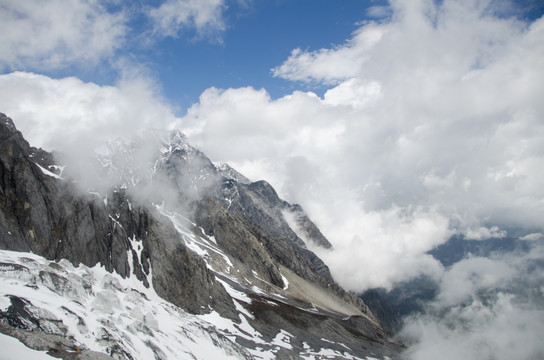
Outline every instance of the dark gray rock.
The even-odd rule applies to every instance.
[[[308,346],[315,349],[319,349],[324,347],[323,339],[327,339],[327,348],[343,353],[349,348],[349,352],[358,356],[366,357],[362,354],[372,354],[382,356],[387,356],[394,359],[401,350],[401,346],[387,341],[381,332],[364,318],[357,316],[352,316],[346,319],[334,314],[321,314],[302,311],[297,307],[281,302],[254,295],[251,304],[248,308],[255,316],[258,323],[254,323],[259,332],[266,334],[271,338],[275,337],[279,328],[295,336],[290,345],[299,350],[303,348],[303,341]],[[294,353],[278,354],[278,359],[291,359]]]
[[[324,238],[317,228],[307,217],[300,206],[294,206],[280,199],[274,189],[266,181],[260,181],[248,184],[241,184],[229,182],[223,184],[223,189],[228,189],[232,197],[229,199],[228,208],[229,212],[240,214],[259,227],[269,237],[274,237],[280,244],[266,242],[269,251],[283,257],[280,253],[293,252],[297,253],[299,261],[295,263],[284,261],[284,265],[290,268],[301,276],[305,278],[305,271],[298,271],[302,267],[309,267],[309,272],[315,272],[328,279],[333,280],[330,271],[324,262],[313,253],[307,249],[305,244],[291,228],[284,217],[283,211],[295,211],[296,220],[305,230],[311,229],[313,233],[308,233],[308,239],[317,244],[323,244],[328,249],[331,244]],[[235,187],[235,192],[231,189]],[[314,238],[318,235],[322,236]]]
[[[235,320],[238,319],[232,300],[220,283],[215,280],[215,276],[207,269],[206,264],[202,258],[187,249],[181,236],[167,220],[156,216],[149,224],[147,237],[144,238],[144,245],[148,252],[153,270],[153,287],[159,296],[195,314],[209,313],[212,307],[222,315]]]
[[[185,141],[185,137],[178,131],[173,131],[169,137],[169,143],[164,145],[169,148],[167,155],[158,164],[155,176],[160,178],[174,188],[182,196],[185,201],[189,200],[193,201],[208,197],[218,192],[217,185],[219,178],[216,168],[210,160],[200,151],[188,145]]]
[[[201,226],[208,235],[214,236],[218,244],[229,254],[243,263],[250,269],[255,271],[259,274],[261,278],[276,286],[283,288],[284,284],[278,267],[269,254],[267,250],[261,241],[261,237],[256,237],[247,226],[245,219],[237,214],[231,214],[225,210],[221,204],[212,200],[206,200],[198,203],[198,207],[195,213],[195,220],[199,226]]]
[[[317,226],[311,221],[304,211],[301,206],[297,204],[293,204],[288,206],[289,211],[292,213],[299,228],[305,235],[306,238],[314,244],[323,248],[328,249],[332,248],[331,244],[321,232]]]
[[[281,288],[284,284],[279,271],[279,267],[287,267],[299,276],[327,290],[333,292],[341,299],[359,309],[362,313],[375,320],[373,314],[360,298],[346,291],[335,283],[326,264],[314,253],[307,248],[304,242],[291,227],[284,217],[284,212],[290,212],[307,241],[311,241],[315,245],[331,249],[331,245],[299,205],[293,205],[281,199],[271,185],[265,181],[249,182],[244,177],[242,183],[236,180],[237,176],[233,169],[223,168],[218,170],[204,154],[190,146],[182,136],[175,132],[170,138],[168,146],[173,150],[162,160],[158,173],[177,188],[185,202],[188,213],[192,215],[197,226],[201,227],[207,235],[213,236],[226,253],[238,260],[247,268],[258,273],[262,279]],[[376,322],[368,322],[367,326],[373,328],[372,332],[360,325],[361,332],[368,333],[371,337],[383,332],[381,328],[376,328]],[[180,182],[179,178],[187,179]]]
[[[100,262],[110,271],[115,270],[121,274],[127,276],[127,238],[118,236],[113,230],[113,224],[100,201],[90,195],[86,196],[77,195],[72,184],[66,180],[60,180],[44,173],[44,166],[51,165],[42,162],[47,158],[39,157],[42,165],[38,165],[34,158],[38,154],[43,152],[30,147],[13,125],[12,120],[1,114],[0,122],[0,248],[19,251],[31,251],[51,259],[66,258],[77,264],[81,263],[91,266]]]

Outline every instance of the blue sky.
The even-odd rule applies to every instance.
[[[272,69],[285,61],[293,49],[299,48],[306,51],[342,46],[364,22],[386,20],[393,14],[386,0],[233,0],[207,1],[218,10],[216,16],[221,23],[220,27],[208,24],[209,29],[199,29],[191,19],[180,20],[176,29],[168,34],[158,34],[146,12],[167,2],[176,3],[176,1],[140,1],[128,5],[108,1],[98,2],[100,9],[113,14],[123,13],[122,25],[124,33],[118,46],[112,45],[112,54],[99,58],[99,64],[90,64],[85,60],[65,63],[60,66],[44,66],[39,61],[33,62],[26,59],[0,64],[4,73],[15,70],[38,72],[56,78],[75,76],[83,80],[103,85],[114,85],[122,75],[117,62],[122,58],[136,65],[154,79],[159,92],[177,109],[177,114],[182,115],[188,107],[197,102],[201,93],[209,87],[228,88],[251,86],[257,89],[264,88],[275,99],[298,90],[313,91],[322,96],[330,86],[319,81],[304,82],[273,76]],[[493,6],[493,2],[487,7],[501,16],[518,18],[532,21],[540,17],[544,11],[544,3],[532,1],[497,1],[498,6]],[[7,2],[2,9],[9,18],[19,11],[25,20],[24,12],[33,6],[32,2],[24,9],[18,9]],[[199,1],[185,1],[198,9]],[[62,49],[62,43],[56,45]]]
[[[213,86],[220,88],[251,86],[257,88],[265,88],[275,99],[298,89],[310,89],[321,94],[326,88],[318,84],[298,84],[272,75],[271,69],[281,64],[295,48],[312,50],[329,47],[344,43],[363,21],[375,18],[368,14],[368,8],[386,4],[380,1],[344,0],[340,1],[326,0],[265,0],[261,1],[225,1],[221,3],[223,28],[219,30],[214,28],[208,33],[201,34],[190,24],[183,24],[175,34],[150,39],[148,32],[152,31],[153,24],[143,14],[133,14],[147,6],[160,5],[159,1],[141,2],[130,7],[133,17],[126,23],[129,27],[123,47],[115,49],[117,57],[102,59],[101,66],[89,66],[84,62],[53,68],[31,65],[8,65],[9,70],[24,70],[37,71],[56,78],[72,76],[103,85],[114,84],[119,76],[118,68],[113,64],[118,56],[125,56],[146,69],[157,82],[164,96],[183,111],[198,100],[199,95],[206,89]],[[111,11],[118,11],[119,7],[109,5]]]
[[[205,37],[198,37],[192,29],[182,30],[176,38],[167,38],[156,43],[149,49],[135,52],[149,63],[150,68],[156,75],[167,97],[185,109],[197,101],[199,95],[206,89],[213,86],[220,88],[251,86],[258,89],[265,88],[273,98],[278,98],[297,90],[310,90],[322,95],[329,87],[318,82],[312,83],[296,82],[273,76],[271,70],[282,63],[289,55],[293,49],[314,50],[342,45],[361,24],[368,21],[378,21],[383,18],[374,14],[369,10],[388,5],[386,1],[370,0],[265,0],[238,3],[234,1],[228,2],[224,14],[226,28],[224,32]],[[528,1],[519,8],[516,16],[533,20],[541,16],[544,9],[544,4]]]
[[[156,59],[157,63],[154,68],[159,72],[161,81],[170,97],[186,103],[188,99],[192,103],[201,92],[212,86],[223,88],[249,86],[267,89],[273,97],[279,97],[289,93],[300,86],[289,81],[272,76],[271,69],[283,62],[294,48],[317,49],[342,44],[358,26],[357,24],[367,18],[366,9],[371,5],[369,1],[350,0],[337,2],[328,0],[274,1],[253,2],[248,8],[231,3],[225,14],[227,29],[220,37],[220,41],[205,39],[198,41],[182,36],[178,39],[166,39],[157,45],[160,52]],[[314,90],[322,90],[316,85]]]

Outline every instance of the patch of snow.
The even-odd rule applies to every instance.
[[[217,312],[213,311],[209,314],[199,315],[200,318],[216,326],[221,332],[223,334],[232,339],[239,337],[252,342],[263,345],[268,344],[267,342],[262,339],[262,335],[251,326],[244,315],[240,315],[241,324],[238,324],[229,319],[223,318]]]
[[[35,163],[35,164],[42,172],[42,173],[46,175],[57,179],[64,180],[62,177],[39,165],[40,164]]]
[[[234,266],[230,259],[218,246],[215,238],[211,238],[206,235],[202,228],[200,228],[202,236],[197,236],[192,229],[196,227],[196,225],[188,219],[180,214],[175,212],[169,212],[165,210],[163,206],[156,206],[157,210],[164,216],[170,220],[177,232],[181,235],[187,247],[194,252],[203,258],[210,269],[216,271],[212,268],[211,261],[214,257],[212,254],[219,256],[226,268],[227,274]]]
[[[266,285],[275,286],[273,285],[269,282],[261,278],[257,272],[253,270],[252,269],[252,273],[255,278],[262,282],[268,284]]]
[[[29,348],[17,339],[0,333],[0,349],[2,349],[0,353],[0,360],[11,360],[15,359],[34,360],[50,360],[55,358],[49,355],[44,351],[40,351]]]
[[[129,277],[134,277],[134,260],[138,264],[143,268],[143,264],[141,262],[141,255],[144,248],[143,245],[143,241],[137,239],[135,235],[133,235],[133,238],[128,238],[131,248],[127,252],[127,257],[129,268],[130,268]],[[137,288],[140,285],[144,285],[138,280],[134,284]],[[134,258],[133,250],[136,254],[136,258]]]
[[[324,338],[321,338],[321,341],[327,342],[333,344],[334,344],[336,343],[332,341]]]
[[[251,303],[251,299],[244,293],[235,289],[229,284],[225,281],[217,277],[216,276],[216,280],[220,282],[224,287],[229,294],[233,299],[236,299],[249,304]]]
[[[65,168],[65,166],[55,165],[48,165],[49,169],[58,170],[59,172],[58,176],[62,176],[63,172]]]
[[[218,277],[216,277],[216,280],[221,283],[229,295],[234,299],[234,303],[237,311],[249,318],[254,319],[254,316],[239,303],[243,302],[251,305],[251,299],[244,293],[233,288],[230,284]]]
[[[119,221],[118,221],[115,219],[110,215],[109,214],[109,218],[117,225],[121,228],[123,228]]]
[[[289,282],[287,278],[280,272],[284,286],[283,290],[287,290],[289,287]]]
[[[302,359],[309,359],[307,360],[314,359],[345,359],[354,360],[361,359],[351,355],[347,353],[342,353],[338,351],[330,349],[321,348],[319,352],[311,351],[306,354],[301,356]]]
[[[266,295],[268,294],[256,286],[252,286],[251,289],[254,293],[261,295]]]
[[[264,302],[269,305],[274,306],[279,306],[279,304],[275,302],[268,300],[264,299]]]
[[[271,342],[274,345],[292,350],[294,348],[293,347],[290,342],[291,342],[292,337],[293,339],[295,337],[291,334],[282,329]]]
[[[213,236],[208,236],[208,239],[216,245],[217,245],[217,242],[214,236],[212,235]],[[203,233],[205,233],[203,229],[201,228]]]
[[[5,311],[9,307],[11,303],[9,297],[7,296],[1,296],[0,299],[0,310]]]

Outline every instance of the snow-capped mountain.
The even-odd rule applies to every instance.
[[[356,359],[397,358],[401,347],[388,341],[379,323],[366,305],[334,282],[328,268],[306,245],[332,247],[301,207],[280,199],[272,187],[264,181],[252,182],[227,165],[215,165],[201,152],[188,144],[180,132],[149,132],[146,137],[112,142],[97,160],[97,181],[109,184],[109,188],[81,189],[76,171],[58,165],[51,154],[29,146],[10,119],[2,114],[0,120],[0,332],[19,339],[31,347],[65,359],[186,359]]]

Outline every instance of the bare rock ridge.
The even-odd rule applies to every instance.
[[[326,348],[339,354],[347,351],[352,357],[381,356],[396,357],[400,347],[387,341],[380,325],[362,300],[341,288],[333,279],[327,266],[306,245],[311,241],[313,246],[332,247],[328,241],[300,207],[281,200],[272,186],[264,181],[252,182],[227,165],[215,165],[200,151],[189,145],[181,132],[154,133],[144,146],[139,138],[127,145],[115,146],[107,159],[98,159],[105,174],[115,174],[116,181],[107,193],[84,191],[77,187],[68,170],[63,172],[50,153],[31,147],[6,115],[0,113],[0,249],[38,255],[52,261],[68,260],[76,266],[80,263],[90,268],[100,263],[108,272],[118,274],[123,278],[133,278],[165,300],[192,314],[216,314],[242,327],[247,321],[265,342],[258,344],[244,336],[236,336],[232,348],[239,358],[251,358],[244,348],[254,351],[270,348],[275,358],[297,358],[310,348]],[[44,334],[43,343],[54,335],[70,339],[70,331],[53,334],[39,327],[31,327],[26,319],[37,317],[29,300],[10,293],[11,309],[0,309],[1,332],[23,339],[30,339],[24,331]],[[105,348],[108,355],[123,359],[139,358],[119,336],[118,342]],[[289,347],[272,346],[281,329],[294,336]],[[154,148],[145,171],[134,172],[134,168],[143,164],[141,147]],[[157,346],[148,345],[156,358],[169,358]],[[101,358],[104,354],[88,351],[85,358]],[[27,271],[12,264],[4,267],[10,271]],[[72,353],[64,352],[61,358],[79,358]],[[6,273],[0,263],[0,279]]]

